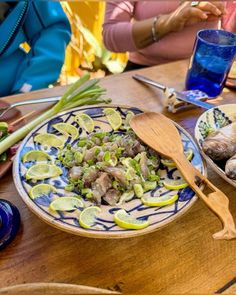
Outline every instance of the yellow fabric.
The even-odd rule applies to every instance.
[[[99,43],[102,44],[102,26],[104,18],[105,6],[105,1],[99,1],[94,2],[86,1],[80,2],[74,1],[68,2],[63,0],[62,5],[70,21],[72,28],[73,35],[72,40],[70,44],[67,49],[66,56],[65,65],[62,74],[64,76],[63,81],[69,77],[78,76],[80,75],[78,68],[83,61],[85,55],[88,60],[93,61],[95,56],[91,56],[90,46],[82,41],[81,35],[79,29],[79,25],[81,24],[90,30]],[[127,54],[121,54],[113,53],[112,57],[115,59],[119,59],[123,62],[127,61]],[[65,84],[66,82],[65,80],[63,84]]]

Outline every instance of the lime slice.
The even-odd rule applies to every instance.
[[[175,163],[171,160],[167,159],[161,159],[161,163],[165,166],[168,167],[172,168],[170,167],[175,167]],[[189,160],[190,162],[193,157],[193,151],[192,149],[188,149],[188,150],[184,152],[185,155],[188,160]]]
[[[131,111],[128,111],[125,119],[124,125],[127,127],[131,126],[130,125],[130,123],[131,119],[136,115]]]
[[[122,228],[129,229],[142,229],[146,228],[149,224],[150,223],[146,220],[140,220],[134,217],[133,217],[129,214],[123,209],[120,209],[115,213],[114,218],[115,223]]]
[[[23,155],[22,159],[23,163],[28,162],[35,162],[33,161],[39,162],[48,161],[52,161],[52,159],[46,152],[37,150],[31,150],[29,151]]]
[[[58,124],[54,124],[53,127],[54,128],[58,131],[64,135],[68,137],[69,136],[71,136],[73,141],[74,140],[78,137],[78,129],[74,126],[70,124],[66,123],[56,123]]]
[[[147,206],[164,206],[169,205],[173,203],[178,199],[178,194],[171,196],[166,195],[161,197],[157,197],[145,196],[141,199],[143,204]]]
[[[98,207],[96,206],[92,206],[84,209],[81,213],[79,217],[79,222],[81,226],[81,227],[85,228],[89,228],[95,224],[96,218],[101,211],[102,210]]]
[[[164,187],[171,190],[177,190],[185,188],[189,185],[188,184],[184,179],[179,179],[175,180],[171,179],[165,179],[163,182]]]
[[[60,197],[56,199],[52,202],[50,204],[49,208],[55,211],[68,211],[73,210],[79,208],[83,208],[84,206],[83,202],[78,198],[74,197],[69,197],[70,196],[66,197]]]
[[[52,134],[44,133],[46,134],[39,134],[35,136],[34,141],[39,143],[44,146],[51,146],[57,148],[63,148],[64,144],[64,141],[56,135]]]
[[[62,172],[61,168],[55,165],[45,164],[37,164],[32,166],[27,170],[26,175],[26,179],[41,180],[48,178],[51,178],[56,177],[62,174]]]
[[[52,192],[56,192],[56,188],[54,186],[47,184],[39,184],[31,188],[31,190],[29,192],[30,197],[33,199],[35,199],[44,195],[48,195]]]
[[[80,126],[88,132],[90,133],[93,132],[94,128],[94,122],[92,118],[88,115],[84,113],[80,113],[76,115],[75,120],[77,122],[78,122]]]
[[[117,130],[121,127],[122,123],[122,119],[119,113],[115,110],[111,108],[105,108],[103,111],[106,116],[107,119],[113,130]]]

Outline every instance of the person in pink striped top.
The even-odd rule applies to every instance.
[[[191,55],[197,31],[203,29],[218,28],[222,28],[229,31],[236,32],[236,1],[183,1],[176,0],[168,1],[155,0],[157,1],[117,1],[107,2],[106,7],[105,18],[103,26],[103,37],[106,48],[115,52],[129,52],[129,61],[127,69],[132,69],[159,64],[181,59],[189,58]]]

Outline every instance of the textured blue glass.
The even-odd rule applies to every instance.
[[[198,32],[197,37],[195,43],[193,54],[191,59],[188,71],[186,81],[186,89],[191,90],[200,90],[206,93],[210,97],[214,97],[220,94],[223,88],[229,72],[233,62],[236,55],[236,35],[232,33],[226,31],[220,30],[202,30]]]
[[[7,246],[15,237],[18,231],[20,224],[20,214],[18,210],[13,204],[6,200],[0,199],[0,250],[1,250]]]

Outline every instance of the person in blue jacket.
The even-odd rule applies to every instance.
[[[16,93],[27,92],[47,87],[58,79],[64,60],[66,47],[70,40],[71,34],[71,30],[69,22],[59,2],[43,1],[29,1],[5,2],[0,2],[0,97]],[[26,41],[30,47],[29,53],[19,46]]]

